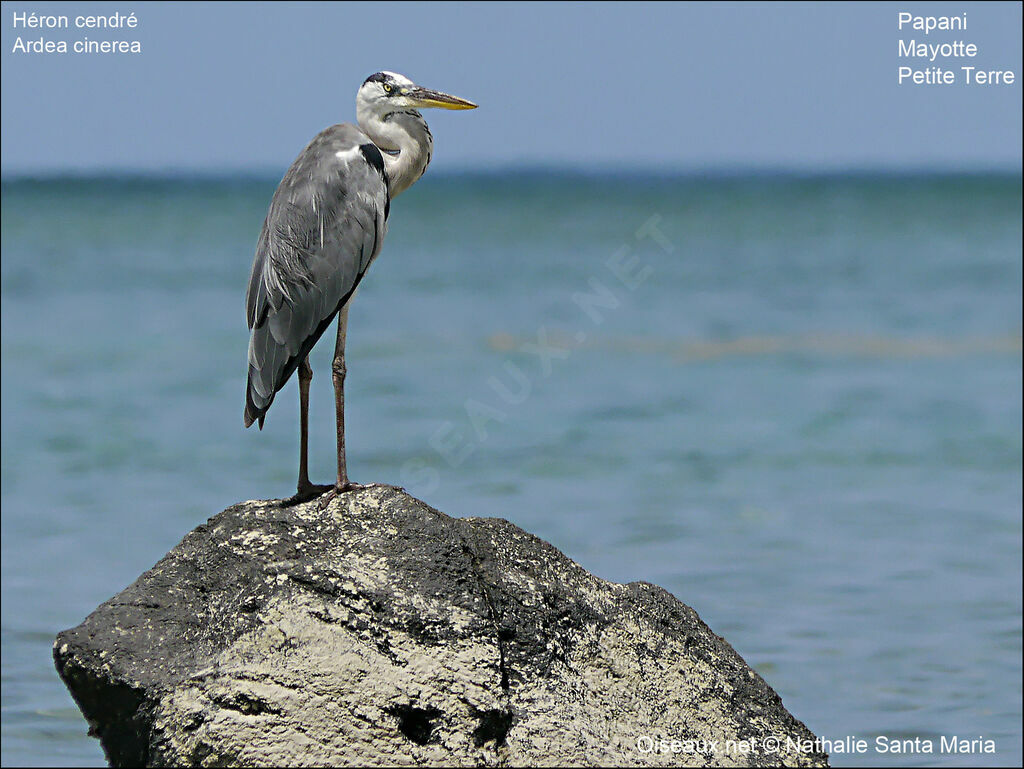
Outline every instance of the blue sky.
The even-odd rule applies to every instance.
[[[433,168],[549,167],[629,169],[1021,169],[1021,3],[584,4],[219,3],[2,3],[2,161],[4,174],[74,171],[280,171],[323,126],[354,119],[354,92],[366,76],[380,69],[398,70],[423,84],[473,99],[482,107],[469,113],[428,112],[437,143]],[[968,14],[967,33],[901,34],[932,42],[961,39],[978,44],[980,67],[1015,70],[1018,82],[1011,86],[897,86],[899,10],[925,14]],[[134,30],[15,30],[14,12],[70,14],[136,12],[140,25]],[[134,55],[13,53],[17,36],[27,39],[139,39],[144,52]]]

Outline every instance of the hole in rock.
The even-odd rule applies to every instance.
[[[397,705],[387,709],[387,713],[397,718],[399,731],[415,744],[424,745],[429,744],[433,729],[433,722],[442,714],[440,710],[433,708],[419,708],[409,705]]]

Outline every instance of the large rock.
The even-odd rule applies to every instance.
[[[825,753],[801,750],[815,735],[785,710],[778,695],[688,607],[657,586],[644,583],[613,584],[594,577],[549,544],[500,519],[452,519],[393,487],[379,486],[343,495],[324,507],[315,502],[285,508],[280,502],[254,501],[232,506],[196,529],[148,572],[55,641],[55,664],[114,765],[547,765],[588,764],[827,765]],[[781,737],[780,753],[764,747],[763,739]]]

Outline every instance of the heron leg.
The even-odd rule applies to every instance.
[[[312,377],[312,370],[309,364],[307,355],[300,363],[297,372],[300,400],[300,452],[298,486],[298,490],[300,494],[311,486],[308,475],[308,408],[309,390]]]
[[[337,437],[337,449],[338,471],[335,489],[336,493],[362,488],[359,484],[352,483],[349,479],[347,473],[345,437],[344,396],[344,383],[346,374],[345,355],[345,347],[347,331],[348,303],[339,312],[338,329],[335,354],[332,366],[332,370],[335,393]]]
[[[300,362],[297,373],[300,401],[300,449],[299,472],[296,495],[285,502],[292,504],[307,501],[333,488],[332,486],[315,485],[310,482],[308,475],[308,444],[309,440],[308,417],[309,389],[312,378],[312,370],[309,364],[308,356]]]

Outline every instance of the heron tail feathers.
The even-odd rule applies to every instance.
[[[246,395],[246,402],[243,420],[245,428],[249,428],[253,423],[258,422],[259,430],[263,429],[266,413],[273,398],[261,408],[254,403],[251,377],[247,384]]]

